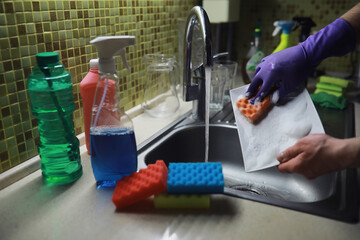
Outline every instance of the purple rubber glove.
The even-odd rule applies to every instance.
[[[257,99],[261,101],[274,89],[278,88],[277,92],[278,99],[283,99],[290,93],[302,86],[313,69],[323,60],[328,57],[335,56],[341,56],[354,50],[356,43],[356,39],[355,32],[348,22],[343,19],[339,18],[315,34],[308,37],[307,40],[296,46],[288,48],[265,57],[257,67],[255,72],[255,76],[246,93],[246,97],[253,97],[260,85],[262,85],[260,90],[250,102],[253,104]],[[277,102],[276,98],[272,98],[272,102]]]

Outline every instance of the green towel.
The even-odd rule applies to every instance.
[[[343,110],[346,107],[347,103],[347,99],[341,96],[339,97],[337,97],[331,94],[329,94],[325,92],[317,92],[319,93],[311,94],[311,98],[313,102],[320,105],[320,106],[330,108]]]

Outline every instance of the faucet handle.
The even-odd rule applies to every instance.
[[[193,72],[194,72],[194,75],[195,77],[204,76],[204,68],[202,63],[201,65],[196,68]],[[213,56],[213,60],[218,58],[221,57],[229,55],[229,53],[227,52],[221,52],[223,53],[218,53],[214,55]]]
[[[217,58],[229,55],[229,52],[221,52],[223,53],[218,53],[213,55],[213,59],[217,59]]]

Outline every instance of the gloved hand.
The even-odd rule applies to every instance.
[[[315,34],[308,37],[307,40],[298,45],[267,56],[262,61],[257,67],[255,71],[255,76],[246,93],[246,97],[250,97],[254,96],[259,86],[262,85],[255,97],[251,99],[252,105],[258,98],[261,102],[274,88],[278,88],[277,92],[279,99],[282,99],[295,90],[303,84],[313,69],[324,59],[331,56],[341,56],[355,49],[356,41],[355,32],[348,22],[343,19],[339,18]]]

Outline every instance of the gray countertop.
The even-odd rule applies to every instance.
[[[0,191],[0,239],[24,239],[278,239],[360,239],[360,224],[350,224],[278,207],[223,195],[211,195],[211,208],[207,210],[155,210],[152,206],[152,199],[133,206],[123,211],[116,211],[111,199],[113,191],[108,189],[96,189],[95,181],[92,172],[90,158],[84,145],[80,148],[84,173],[79,180],[72,184],[64,186],[50,187],[43,184],[40,169]],[[138,144],[146,139],[163,126],[169,123],[172,119],[161,121],[155,124],[147,116],[141,115],[134,118],[135,131]],[[357,126],[359,126],[359,104],[356,104],[357,113]],[[182,106],[182,112],[188,110],[190,105]]]

